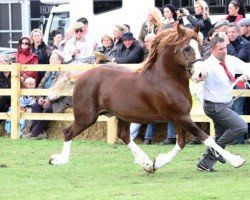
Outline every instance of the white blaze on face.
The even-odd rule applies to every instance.
[[[192,40],[191,38],[190,43],[189,45],[195,50],[195,54],[196,60],[201,58],[201,55],[199,50],[199,46],[197,41],[193,39]],[[200,71],[202,67],[202,63],[203,63],[202,61],[198,61],[193,64],[195,73]]]

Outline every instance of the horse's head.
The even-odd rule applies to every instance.
[[[188,28],[182,28],[178,25],[176,30],[177,30],[179,38],[179,41],[175,48],[175,52],[174,56],[175,62],[182,66],[186,66],[187,70],[191,73],[193,73],[193,69],[195,64],[196,64],[200,61],[203,61],[201,57],[201,50],[200,39],[198,35],[199,31],[198,27],[193,30]]]

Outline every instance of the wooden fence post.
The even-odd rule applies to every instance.
[[[11,118],[10,116],[11,122],[11,139],[16,139],[20,137],[19,132],[20,111],[20,71],[20,64],[15,63],[17,64],[12,64],[11,77],[11,89],[12,93],[11,98],[11,114],[10,112]]]
[[[107,142],[110,144],[112,144],[116,142],[117,140],[117,118],[113,116],[114,117],[110,117],[107,122]]]

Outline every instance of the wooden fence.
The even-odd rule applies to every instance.
[[[20,113],[20,107],[19,100],[21,96],[27,95],[38,96],[42,95],[47,96],[51,92],[47,89],[20,89],[20,71],[86,71],[92,68],[100,66],[95,64],[77,65],[29,65],[13,64],[9,65],[0,65],[0,71],[11,71],[11,89],[0,89],[0,96],[7,95],[11,96],[11,114],[4,113],[0,113],[0,119],[11,120],[11,139],[15,139],[19,138],[19,119],[32,120],[49,120],[70,121],[74,120],[73,113]],[[117,139],[117,121],[115,117],[110,118],[103,116],[99,116],[98,121],[103,121],[107,122],[107,139],[108,143],[114,143]],[[205,115],[202,108],[198,108],[198,109],[194,107],[191,112],[191,117],[194,122],[210,122],[210,135],[213,135],[214,131],[212,120]],[[250,96],[250,90],[234,90],[232,95],[236,96],[242,93],[242,96]],[[135,64],[124,65],[130,69],[135,69],[141,65]],[[250,115],[245,115],[241,117],[250,124]],[[62,93],[62,96],[69,96],[67,94]]]

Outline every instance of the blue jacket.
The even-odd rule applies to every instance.
[[[245,39],[241,36],[239,36],[235,41],[231,41],[230,44],[227,45],[227,52],[229,55],[233,55],[237,57],[243,61],[246,62],[250,62],[250,42]]]

